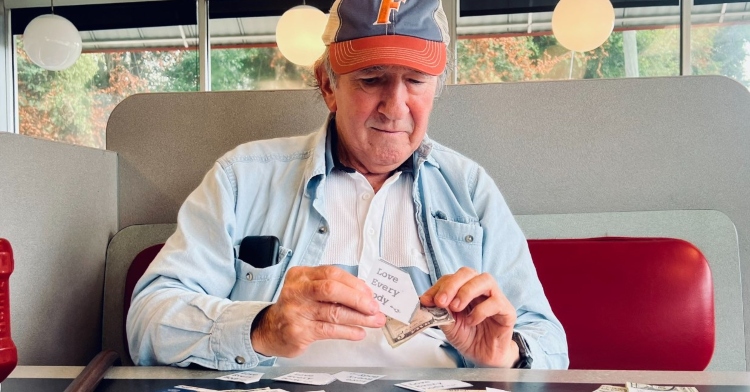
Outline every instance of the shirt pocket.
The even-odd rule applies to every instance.
[[[436,232],[446,264],[455,267],[450,269],[454,271],[463,266],[467,266],[479,272],[482,272],[482,253],[483,229],[478,222],[465,223],[447,218],[443,212],[438,212],[434,214]]]
[[[236,282],[229,299],[237,301],[272,301],[272,300],[277,289],[280,285],[288,266],[292,253],[288,248],[280,247],[279,252],[279,259],[277,264],[263,268],[257,268],[235,257]]]

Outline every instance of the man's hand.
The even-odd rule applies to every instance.
[[[443,276],[419,298],[424,306],[435,306],[448,309],[453,313],[456,323],[440,326],[449,342],[463,355],[478,365],[511,368],[519,358],[519,350],[517,345],[512,339],[513,328],[516,320],[516,310],[501,291],[493,277],[487,273],[480,274],[469,268],[463,267],[454,274]]]
[[[374,300],[372,291],[363,281],[339,268],[331,266],[319,266],[317,267],[293,267],[288,270],[278,301],[269,307],[255,329],[251,330],[251,340],[255,351],[267,356],[295,357],[303,353],[310,344],[318,340],[329,339],[363,340],[367,332],[361,327],[380,328],[385,324],[385,316],[380,312],[378,303]]]

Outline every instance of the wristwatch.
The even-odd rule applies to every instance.
[[[520,358],[516,364],[514,364],[513,368],[524,369],[530,369],[532,364],[533,360],[531,353],[525,340],[521,334],[514,331],[512,335],[512,340],[518,345]]]

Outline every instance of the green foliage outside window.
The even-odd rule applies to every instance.
[[[98,148],[106,148],[106,123],[114,107],[130,95],[148,92],[176,92],[199,91],[198,52],[193,50],[134,51],[91,53],[84,53],[71,68],[58,72],[46,71],[31,63],[22,48],[22,42],[19,38],[17,46],[19,128],[20,134]],[[261,89],[304,88],[310,85],[311,73],[305,69],[288,62],[274,46],[261,48],[217,49],[212,51],[212,90],[248,90]]]
[[[113,51],[83,54],[72,68],[59,72],[45,71],[28,61],[19,38],[17,42],[18,101],[20,134],[105,149],[105,129],[109,115],[116,105],[128,96],[143,92],[197,91],[199,86],[198,54],[196,50]],[[457,42],[458,83],[480,83],[551,79],[608,78],[625,77],[625,54],[622,32],[615,32],[604,45],[590,52],[573,54],[558,44],[554,37],[549,35],[462,39]],[[249,48],[215,49],[211,51],[212,91],[300,88],[309,87],[313,78],[309,69],[289,63],[274,46]],[[750,87],[750,75],[745,74],[745,60],[750,49],[750,25],[719,25],[713,26],[694,26],[692,30],[692,55],[693,73],[727,75]],[[636,31],[636,52],[639,77],[679,75],[679,31],[676,27]]]

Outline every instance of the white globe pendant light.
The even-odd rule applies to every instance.
[[[608,0],[560,0],[554,10],[552,18],[552,27],[553,33],[559,43],[569,50],[577,52],[586,52],[601,46],[608,38],[613,30],[615,15],[612,3]]]
[[[82,49],[82,42],[81,37],[77,29],[69,20],[54,14],[47,14],[36,17],[28,24],[23,33],[23,43],[24,49],[33,63],[47,70],[58,71],[66,69],[73,65],[80,56]]]
[[[282,15],[276,27],[276,41],[279,49],[284,56],[293,63],[306,66],[312,65],[325,51],[325,46],[322,37],[327,21],[327,15],[315,7],[304,5],[291,8]]]

